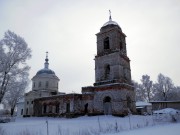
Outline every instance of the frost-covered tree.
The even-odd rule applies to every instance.
[[[2,102],[3,98],[8,91],[15,91],[13,83],[15,82],[19,82],[24,76],[24,75],[28,76],[28,72],[30,68],[25,61],[31,58],[31,50],[23,38],[8,30],[9,31],[5,32],[4,37],[1,41],[0,39],[0,103]]]
[[[154,99],[156,100],[160,100],[167,101],[170,96],[170,94],[173,90],[174,89],[174,85],[172,81],[169,77],[164,76],[163,74],[159,74],[157,79],[157,83],[154,84],[154,88],[156,93],[155,92],[155,96]]]
[[[11,110],[11,115],[15,114],[14,113],[15,108],[17,103],[24,95],[25,91],[27,88],[27,86],[29,82],[28,76],[25,74],[27,73],[23,74],[22,73],[22,77],[11,82],[12,83],[8,85],[10,86],[6,89],[8,90],[5,95],[3,99],[3,103],[4,101]]]
[[[142,91],[142,85],[137,82],[133,80],[132,83],[134,84],[134,88],[136,93],[136,101],[144,101],[144,93]]]
[[[144,97],[143,97],[145,101],[149,102],[152,98],[153,96],[153,83],[150,79],[150,76],[146,75],[143,75],[141,80],[142,84],[141,83],[142,92]]]
[[[136,93],[136,101],[145,101],[149,102],[153,97],[154,95],[153,91],[154,93],[153,88],[153,83],[150,79],[150,76],[146,75],[143,75],[141,80],[141,84],[137,83],[138,82],[133,81]]]
[[[169,91],[167,100],[172,101],[176,100],[180,100],[180,87],[178,86],[174,87],[171,91]]]

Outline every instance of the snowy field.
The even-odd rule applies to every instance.
[[[28,118],[17,118],[16,117],[15,122],[3,123],[0,124],[0,135],[47,135],[47,131],[49,135],[153,135],[180,135],[180,123],[172,121],[171,117],[162,117],[164,118],[157,116],[144,116],[132,115],[123,118],[119,117],[109,116],[95,116],[91,117],[85,116],[71,119],[63,118],[36,117]],[[3,134],[3,130],[5,133],[7,134]]]

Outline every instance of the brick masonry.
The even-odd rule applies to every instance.
[[[33,115],[38,116],[65,116],[70,117],[87,114],[89,115],[108,114],[122,116],[129,114],[127,113],[132,113],[136,112],[135,105],[135,95],[134,88],[131,82],[131,76],[130,61],[127,55],[126,44],[126,39],[125,41],[126,35],[122,31],[122,30],[118,24],[112,24],[109,20],[108,25],[101,27],[100,32],[96,34],[97,38],[97,54],[95,57],[95,82],[93,86],[82,87],[82,94],[65,94],[46,97],[38,98],[34,100],[34,111]]]

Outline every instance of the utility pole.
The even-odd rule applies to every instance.
[[[130,120],[131,112],[129,108],[128,109],[128,113],[129,119],[130,131],[132,127],[131,126],[131,118]]]
[[[47,128],[47,135],[49,135],[48,124],[48,120],[46,120]]]

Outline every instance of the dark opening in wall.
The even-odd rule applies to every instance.
[[[88,103],[86,103],[84,107],[84,111],[86,115],[88,112]]]
[[[49,84],[47,80],[46,82],[46,86],[45,84],[46,88],[48,88]]]
[[[109,38],[110,37],[108,37],[104,39],[104,49],[110,49]]]
[[[70,103],[67,103],[66,106],[66,113],[69,113],[70,111]]]
[[[28,115],[28,107],[26,110],[26,115]]]
[[[47,106],[48,105],[44,104],[43,109],[43,113],[46,113]]]
[[[121,41],[120,44],[120,50],[123,50],[123,45]]]
[[[56,104],[56,113],[59,113],[59,104]]]
[[[111,99],[108,95],[107,97],[105,97],[103,101],[104,105],[104,114],[107,115],[111,115],[112,114],[112,110]]]
[[[41,87],[41,83],[40,81],[38,87]]]
[[[127,106],[130,110],[131,106],[131,98],[129,97],[127,97]]]
[[[109,79],[110,73],[110,65],[106,65],[105,68],[105,79]]]
[[[21,109],[21,115],[23,115],[23,109]]]

